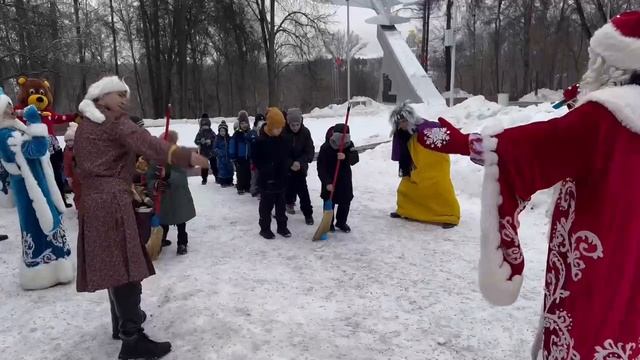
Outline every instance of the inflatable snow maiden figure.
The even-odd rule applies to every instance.
[[[55,181],[49,157],[49,144],[47,126],[42,123],[40,115],[34,106],[26,107],[23,115],[28,125],[23,124],[14,117],[12,101],[0,89],[0,156],[3,166],[9,173],[11,190],[17,209],[22,235],[22,265],[20,269],[20,283],[23,289],[28,290],[44,289],[58,284],[71,282],[74,278],[74,265],[70,257],[71,251],[67,241],[62,221],[65,206]]]
[[[551,223],[545,280],[541,351],[533,351],[533,357],[547,360],[640,359],[640,298],[638,262],[640,255],[640,141],[640,11],[622,13],[595,32],[590,42],[588,69],[582,79],[576,107],[562,117],[503,130],[496,127],[486,130],[480,139],[460,132],[443,118],[439,119],[440,126],[419,135],[420,144],[432,150],[453,154],[470,155],[484,162],[485,170],[482,199],[481,242],[479,272],[480,291],[491,304],[505,306],[516,302],[523,281],[524,257],[518,236],[518,216],[534,193],[560,182]],[[437,143],[429,140],[439,133],[446,133],[446,141]]]

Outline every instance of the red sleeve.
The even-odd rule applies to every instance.
[[[482,198],[480,280],[480,289],[486,299],[496,305],[509,305],[517,299],[522,282],[522,274],[524,270],[524,260],[518,236],[519,214],[525,207],[526,203],[535,192],[546,189],[567,178],[580,178],[586,175],[594,158],[594,149],[601,129],[613,115],[604,107],[595,103],[588,103],[573,110],[562,117],[554,119],[499,131],[486,131],[483,135],[485,170]]]
[[[52,112],[50,117],[52,124],[58,125],[73,122],[78,116],[78,114],[62,114],[54,113]]]

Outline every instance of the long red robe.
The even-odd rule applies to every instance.
[[[481,292],[488,301],[496,305],[509,305],[516,301],[520,290],[525,263],[518,236],[518,216],[528,199],[536,192],[561,183],[552,218],[545,282],[542,357],[547,360],[610,359],[640,359],[640,86],[628,85],[595,91],[581,98],[578,107],[560,118],[503,130],[494,129],[485,132],[483,139],[485,168],[482,201],[481,257],[479,267]]]

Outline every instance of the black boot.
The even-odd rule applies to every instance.
[[[114,340],[121,340],[121,338],[119,332],[119,321],[117,316],[118,315],[113,312],[114,311],[116,310],[112,310],[112,338]],[[141,322],[139,323],[143,324],[145,321],[146,323],[147,316],[146,312],[141,309],[140,310],[140,314]],[[113,302],[112,305],[113,307]]]
[[[8,239],[9,237],[7,235],[1,234],[0,237],[0,241],[3,241]]]
[[[277,233],[286,238],[290,238],[292,235],[290,231],[289,231],[287,227],[283,227],[285,228],[279,228],[277,231]]]
[[[271,240],[275,238],[275,236],[273,232],[269,229],[264,229],[266,230],[261,230],[259,234],[264,238],[268,240]]]
[[[306,225],[314,225],[314,220],[312,216],[307,216],[306,215],[305,220]]]
[[[124,360],[144,359],[148,360],[161,358],[168,354],[171,350],[171,342],[158,342],[151,340],[142,330],[136,334],[132,336],[123,338],[123,342],[119,356],[119,359]]]

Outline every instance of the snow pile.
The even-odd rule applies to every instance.
[[[555,102],[563,99],[563,90],[552,90],[545,88],[541,89],[538,89],[538,95],[535,95],[535,91],[532,92],[520,98],[519,101],[524,102]]]
[[[457,98],[471,98],[475,95],[470,94],[467,92],[459,88],[455,88],[454,91],[454,97]],[[448,99],[450,97],[451,91],[445,91],[447,92],[443,92],[442,95],[445,99]]]
[[[354,116],[368,116],[375,115],[382,111],[387,111],[389,107],[388,105],[381,104],[368,97],[353,97],[351,101],[352,102],[351,115]],[[342,104],[332,104],[320,109],[320,108],[313,109],[308,115],[308,117],[315,118],[328,118],[343,117],[346,113],[348,103],[346,102]]]
[[[496,122],[501,124],[505,127],[510,127],[530,123],[536,121],[541,121],[560,116],[567,112],[566,107],[555,111],[549,103],[534,105],[525,108],[513,106],[509,106],[505,107],[493,102],[487,100],[482,96],[476,96],[465,100],[465,101],[450,108],[438,109],[431,109],[421,104],[414,105],[415,109],[421,116],[434,121],[439,117],[443,117],[464,130],[470,132],[476,132],[481,130],[485,126]]]

